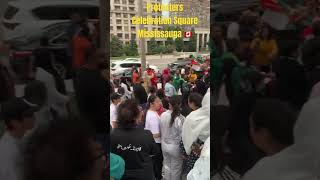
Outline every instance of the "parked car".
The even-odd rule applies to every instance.
[[[120,61],[116,61],[111,63],[111,68],[110,66],[111,72],[112,77],[117,79],[118,78],[122,77],[126,77],[131,80],[131,78],[132,68],[135,67],[140,68],[141,66],[141,61],[132,60],[132,61],[127,60],[124,60]],[[156,72],[158,78],[159,77],[160,79],[161,75],[160,71],[158,67],[153,65],[149,65],[148,61],[147,63],[147,67],[148,66]]]
[[[169,63],[169,68],[171,73],[175,73],[176,70],[179,69],[183,68],[190,64],[191,63],[191,59],[187,58],[183,59],[179,58],[178,60],[170,64]]]
[[[34,25],[39,24],[54,23],[69,20],[70,12],[83,12],[87,14],[88,19],[99,19],[99,2],[96,0],[56,0],[52,1],[34,0],[22,0],[20,1],[12,1],[8,3],[8,6],[2,18],[2,21],[5,28],[6,35],[9,37],[16,36],[20,36],[23,31],[19,30],[19,28],[23,30],[28,28],[32,23]]]

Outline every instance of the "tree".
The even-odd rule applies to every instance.
[[[128,44],[124,46],[124,50],[123,50],[127,57],[128,56],[137,56],[138,54],[138,47],[136,41],[133,39],[132,39],[129,44]]]
[[[191,30],[192,34],[192,38],[191,36],[189,43],[188,41],[188,51],[190,52],[194,52],[196,51],[197,37],[195,33],[195,29],[193,27]]]
[[[178,37],[175,41],[176,50],[179,52],[181,52],[183,49],[183,39],[179,37],[179,39]]]
[[[121,40],[116,36],[112,35],[110,45],[110,52],[112,57],[118,57],[123,55],[123,44]]]
[[[156,41],[155,38],[153,38],[151,39],[150,40],[148,44],[148,54],[152,54],[150,55],[160,53],[159,49],[160,50],[159,46]]]

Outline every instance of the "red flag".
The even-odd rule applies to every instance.
[[[261,4],[263,8],[272,10],[273,11],[278,11],[276,12],[282,11],[282,7],[280,5],[277,0],[261,0]]]

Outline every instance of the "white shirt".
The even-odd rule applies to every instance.
[[[162,113],[160,119],[161,119],[160,123],[161,135],[162,145],[166,143],[166,144],[175,145],[179,145],[181,140],[181,136],[183,123],[185,119],[185,117],[181,115],[177,116],[174,121],[171,127],[171,119],[172,111],[170,110],[165,111],[167,112]]]
[[[146,130],[150,130],[153,135],[156,134],[160,134],[160,118],[157,112],[148,110],[146,117],[145,128]],[[155,142],[157,143],[161,143],[161,139],[159,136],[158,138],[154,138]]]
[[[129,99],[130,99],[132,92],[129,91],[127,85],[123,83],[121,83],[121,87],[125,90],[125,94],[124,95]]]
[[[18,180],[21,174],[18,169],[19,144],[20,142],[19,140],[13,137],[7,132],[1,137],[0,142],[0,179],[3,180]]]
[[[117,106],[112,103],[111,102],[110,109],[110,123],[112,126],[112,122],[116,122],[117,120]]]

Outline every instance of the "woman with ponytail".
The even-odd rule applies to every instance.
[[[181,180],[182,167],[183,161],[179,146],[181,139],[181,135],[182,127],[185,117],[181,115],[181,110],[182,100],[181,96],[172,96],[169,101],[169,109],[161,115],[160,126],[162,139],[161,137],[162,150],[164,159],[164,179],[169,180]]]
[[[145,129],[151,131],[152,134],[154,139],[157,144],[157,145],[161,150],[161,142],[160,123],[160,118],[157,111],[161,108],[162,104],[160,98],[156,96],[152,95],[148,98],[148,102],[147,109],[145,115]],[[162,160],[163,162],[162,151],[161,153],[152,157],[153,161],[153,166],[155,174],[156,180],[161,180],[162,178]]]

